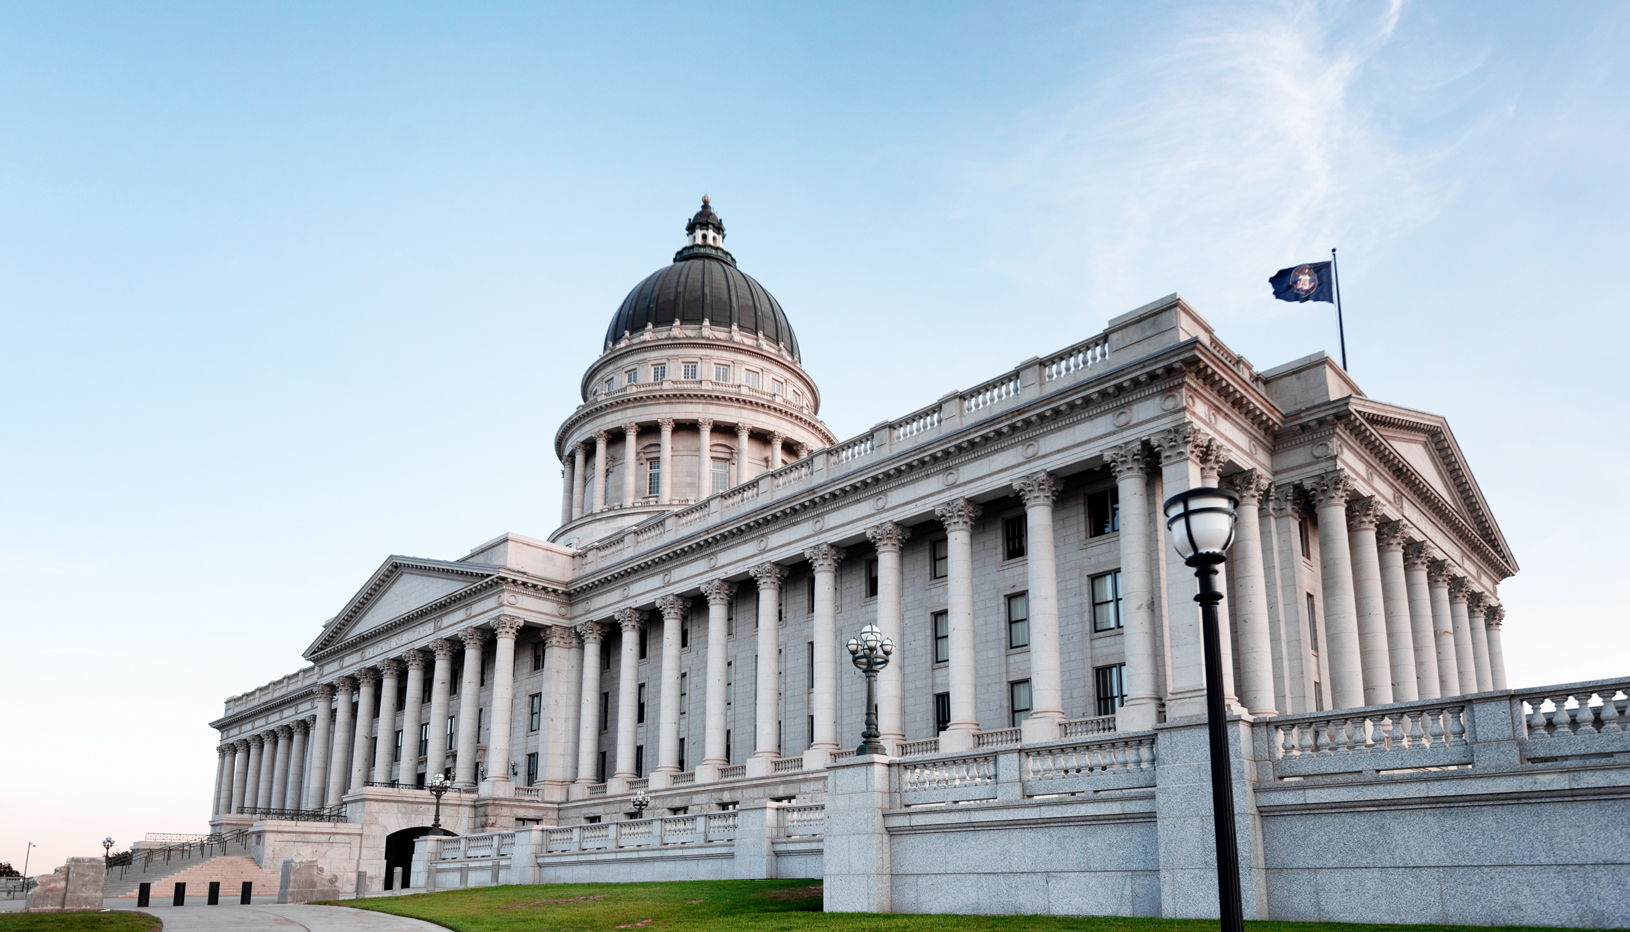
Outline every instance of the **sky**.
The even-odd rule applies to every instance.
[[[0,4],[0,699],[0,860],[37,870],[154,832],[205,832],[223,699],[299,669],[301,651],[390,553],[453,559],[505,531],[544,538],[558,523],[561,479],[551,442],[627,289],[670,259],[703,192],[726,222],[731,252],[786,308],[823,395],[822,417],[841,439],[1100,331],[1109,318],[1176,290],[1208,318],[1227,345],[1264,369],[1338,344],[1329,305],[1274,302],[1266,277],[1339,248],[1350,370],[1369,397],[1446,416],[1522,569],[1500,588],[1512,685],[1563,683],[1630,673],[1612,531],[1627,515],[1616,493],[1629,452],[1620,396],[1630,201],[1630,5],[1287,3],[510,4]]]

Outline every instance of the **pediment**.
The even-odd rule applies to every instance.
[[[348,637],[362,634],[410,611],[469,585],[471,581],[466,578],[455,578],[416,569],[400,572],[373,601],[348,630]]]
[[[338,615],[327,624],[323,632],[305,653],[309,658],[313,653],[380,628],[486,581],[496,574],[500,568],[483,564],[458,563],[393,556],[384,563]]]
[[[1377,430],[1392,448],[1436,491],[1452,506],[1465,513],[1465,504],[1450,482],[1443,464],[1424,437],[1393,430]]]

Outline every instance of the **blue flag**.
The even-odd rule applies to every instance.
[[[1319,301],[1334,303],[1331,261],[1304,264],[1280,270],[1269,279],[1276,299],[1296,302]]]

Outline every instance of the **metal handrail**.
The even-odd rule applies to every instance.
[[[220,848],[222,854],[229,845],[236,843],[247,850],[250,831],[242,828],[223,833],[216,833],[205,836],[200,840],[156,848],[136,849],[130,852],[130,857],[120,863],[107,865],[107,872],[111,875],[114,869],[118,869],[120,879],[130,872],[146,873],[157,860],[167,865],[173,860],[190,860],[195,852],[209,856],[215,853],[212,849]]]
[[[285,821],[346,822],[346,805],[342,803],[331,806],[315,809],[300,809],[239,807],[238,814]]]

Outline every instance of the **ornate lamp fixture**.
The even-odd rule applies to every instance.
[[[636,819],[643,818],[643,814],[646,808],[650,805],[651,801],[643,789],[636,792],[631,800],[631,804],[636,811]]]
[[[426,789],[435,797],[435,808],[433,822],[428,835],[443,835],[450,836],[455,834],[441,826],[439,818],[440,807],[442,798],[445,794],[453,789],[453,784],[445,779],[443,773],[436,773],[426,784]]]
[[[866,677],[867,689],[865,727],[862,735],[863,741],[857,749],[857,755],[881,755],[887,751],[878,740],[880,736],[875,695],[875,684],[878,673],[887,666],[894,647],[892,640],[884,636],[876,625],[866,625],[861,631],[859,637],[849,639],[846,646],[852,657],[852,662]]]

